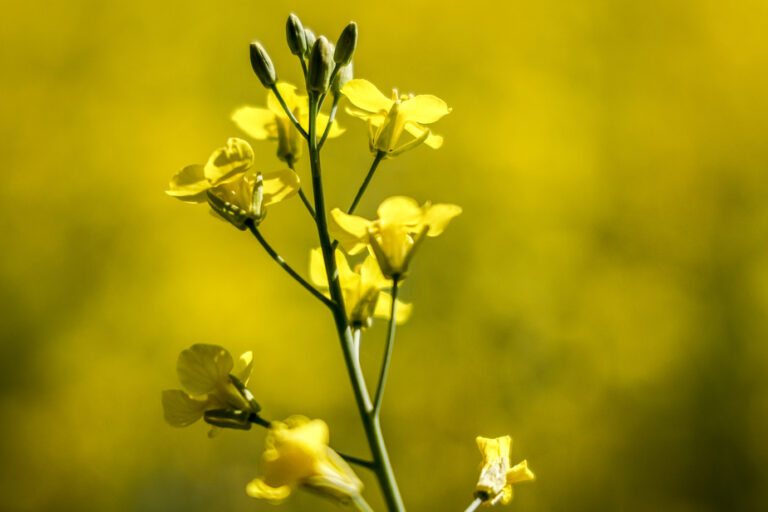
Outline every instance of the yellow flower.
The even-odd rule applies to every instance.
[[[443,137],[432,134],[430,130],[422,125],[433,123],[452,111],[443,100],[432,95],[401,95],[394,89],[390,100],[369,81],[362,79],[351,79],[343,86],[342,92],[356,108],[347,108],[347,112],[353,116],[367,121],[369,126],[371,151],[376,152],[381,151],[390,156],[394,156],[424,143],[436,150],[443,144]],[[398,141],[404,129],[415,138],[401,146],[397,146]]]
[[[258,140],[278,140],[277,154],[279,159],[286,161],[290,160],[295,161],[300,157],[302,151],[301,136],[285,112],[274,93],[270,90],[267,96],[267,108],[244,106],[237,109],[231,116],[236,125],[251,137]],[[286,104],[305,131],[309,132],[309,105],[307,96],[298,94],[295,86],[285,82],[280,82],[275,85]],[[317,126],[318,133],[323,134],[329,119],[326,114],[318,113]],[[335,138],[345,131],[334,120],[329,131],[328,138]]]
[[[392,282],[383,275],[374,257],[369,254],[362,264],[357,265],[353,271],[350,267],[344,254],[338,248],[335,253],[340,284],[342,289],[345,306],[347,310],[350,323],[353,328],[363,328],[371,326],[373,317],[390,319],[392,299],[390,293],[381,290],[391,287]],[[328,288],[328,284],[322,252],[318,247],[310,252],[310,279],[319,287]],[[397,299],[396,324],[402,324],[407,320],[412,310],[412,306]]]
[[[265,207],[283,200],[297,193],[300,186],[298,175],[292,170],[287,168],[276,171],[261,173],[251,168],[254,162],[253,150],[246,141],[236,138],[230,138],[225,146],[214,151],[205,165],[193,165],[185,167],[173,177],[166,193],[183,201],[197,203],[208,201],[214,211],[239,228],[243,230],[245,221],[250,218],[258,223],[263,219],[266,213]]]
[[[536,477],[529,469],[525,460],[513,467],[509,467],[509,458],[512,440],[510,436],[505,436],[493,439],[478,436],[476,440],[483,459],[480,476],[476,486],[476,497],[482,499],[485,505],[494,505],[498,503],[506,504],[512,499],[513,493],[512,484],[532,480]]]
[[[451,219],[460,214],[462,210],[459,206],[451,204],[420,205],[413,199],[401,196],[387,198],[378,208],[378,219],[373,221],[345,213],[337,208],[331,211],[329,223],[329,230],[349,254],[358,254],[368,246],[375,256],[384,275],[389,278],[401,278],[405,276],[407,268],[417,246],[425,236],[434,237],[441,234]]]
[[[234,376],[243,384],[247,384],[253,365],[253,353],[249,351],[240,356],[236,367],[231,354],[225,349],[216,345],[196,344],[180,353],[177,365],[178,378],[184,390],[166,390],[162,392],[162,402],[166,422],[175,427],[184,427],[190,425],[200,419],[206,411],[217,409],[229,409],[247,411],[252,410],[251,406],[233,383],[230,374]]]
[[[301,486],[325,496],[344,502],[361,493],[363,487],[362,483],[347,463],[333,450],[328,446],[329,432],[327,424],[319,419],[311,420],[302,416],[293,416],[282,422],[271,422],[265,443],[266,447],[263,455],[262,476],[251,481],[246,488],[246,493],[255,498],[265,499],[273,503],[278,503],[286,499],[295,488]]]

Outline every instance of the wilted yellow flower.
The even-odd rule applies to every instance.
[[[235,376],[241,383],[247,384],[253,365],[253,354],[249,351],[241,355],[236,366],[230,353],[221,346],[206,344],[196,344],[180,353],[177,366],[178,378],[184,390],[166,390],[161,393],[165,420],[174,427],[185,427],[199,420],[206,411],[216,409],[229,409],[247,411],[251,410],[251,406],[233,383],[230,374]]]
[[[525,460],[513,467],[509,467],[509,459],[512,439],[509,435],[493,439],[478,436],[476,440],[483,459],[480,476],[476,486],[476,497],[482,499],[485,505],[494,505],[498,503],[506,504],[513,498],[512,484],[532,480],[536,477],[529,469]]]
[[[381,203],[377,211],[379,219],[371,221],[358,216],[347,214],[337,208],[330,211],[329,230],[349,254],[358,254],[369,246],[375,256],[384,275],[389,278],[401,278],[405,276],[410,261],[417,246],[425,236],[435,237],[441,234],[451,219],[460,214],[462,210],[459,206],[451,204],[419,205],[414,199],[402,196],[395,196],[387,199]]]
[[[344,254],[338,248],[335,253],[340,285],[342,289],[344,301],[350,323],[353,328],[371,327],[373,317],[389,319],[391,314],[392,296],[383,290],[392,287],[392,281],[383,275],[374,257],[369,254],[362,263],[351,269]],[[322,252],[318,247],[310,252],[310,279],[318,286],[322,288],[328,288],[328,284]],[[396,324],[402,324],[407,320],[412,310],[412,306],[397,299]]]
[[[251,137],[258,140],[278,140],[277,157],[284,161],[291,160],[295,161],[300,157],[302,150],[301,135],[287,115],[273,91],[269,90],[267,97],[267,108],[244,106],[237,109],[232,115],[232,120],[246,133]],[[304,130],[309,132],[309,108],[308,97],[297,93],[297,87],[285,82],[278,82],[276,86],[281,96]],[[323,134],[329,119],[327,114],[319,113],[317,119],[317,132]],[[328,134],[329,138],[339,137],[344,131],[334,120]]]
[[[443,100],[432,95],[401,95],[394,89],[390,100],[369,81],[362,79],[351,79],[343,86],[342,92],[356,108],[346,108],[349,115],[368,121],[370,136],[370,147],[373,152],[381,151],[391,157],[418,146],[422,142],[435,149],[439,148],[443,142],[443,137],[431,134],[428,128],[422,125],[433,123],[452,111]],[[404,130],[411,134],[415,139],[400,146],[396,146]]]
[[[329,432],[327,424],[319,419],[311,420],[302,416],[293,416],[282,422],[271,422],[265,443],[266,447],[263,455],[262,476],[251,481],[246,487],[246,491],[250,496],[278,503],[287,498],[295,488],[302,486],[325,496],[344,502],[361,493],[363,485],[351,468],[338,454],[328,446]]]
[[[263,173],[251,169],[254,162],[253,150],[246,141],[236,138],[230,138],[225,146],[214,151],[205,165],[191,165],[184,168],[173,177],[166,193],[183,201],[197,203],[208,201],[212,208],[221,216],[242,230],[246,219],[253,219],[258,223],[263,219],[266,213],[265,207],[283,200],[297,193],[300,187],[298,175],[289,168]]]

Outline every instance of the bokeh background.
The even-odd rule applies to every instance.
[[[176,387],[175,364],[178,352],[196,342],[220,343],[236,354],[251,348],[257,354],[252,386],[270,418],[301,413],[330,422],[334,446],[364,456],[365,446],[330,317],[244,234],[162,193],[172,173],[204,159],[238,131],[228,117],[239,104],[262,105],[266,94],[249,69],[247,43],[255,37],[265,42],[283,78],[296,82],[300,72],[284,43],[284,19],[294,10],[308,27],[335,38],[350,18],[361,26],[355,71],[384,89],[437,94],[455,109],[434,128],[447,142],[438,152],[424,147],[383,164],[359,212],[370,216],[381,199],[394,194],[461,204],[465,211],[441,237],[424,244],[402,293],[416,308],[398,336],[382,421],[409,510],[462,510],[470,503],[479,460],[473,437],[513,435],[513,462],[528,458],[538,482],[517,486],[511,511],[665,511],[765,510],[768,505],[768,45],[768,5],[763,0],[460,2],[366,3],[319,2],[57,1],[29,0],[5,5],[0,22],[0,146],[2,153],[0,284],[0,454],[0,509],[11,511],[220,511],[273,510],[245,495],[244,484],[257,474],[264,431],[228,432],[210,441],[202,423],[179,431],[163,423],[159,390]],[[341,115],[347,135],[326,145],[325,168],[330,205],[347,205],[371,161],[362,122]],[[262,231],[302,273],[315,238],[298,200],[274,207]],[[380,323],[364,339],[363,361],[371,374],[378,364],[385,330]],[[313,495],[297,494],[282,510],[335,510]],[[272,143],[254,143],[260,166],[278,168]],[[382,511],[375,482],[362,470],[371,503]]]

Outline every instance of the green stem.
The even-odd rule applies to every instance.
[[[264,238],[254,223],[252,219],[248,219],[245,224],[251,232],[272,259],[276,261],[284,270],[300,284],[328,307],[334,309],[334,303],[326,297],[298,274],[287,263],[270,245]]]
[[[302,186],[299,187],[298,193],[303,203],[307,210],[310,214],[313,219],[315,219],[315,213],[314,209],[305,194]],[[294,163],[292,156],[288,155],[286,159],[286,162],[289,168],[295,172]]]
[[[473,512],[483,503],[482,499],[478,498],[477,498],[466,508],[465,512]]]
[[[317,116],[319,108],[319,98],[313,94],[310,98],[310,114],[308,146],[313,183],[314,202],[316,211],[316,223],[331,296],[334,306],[332,310],[336,328],[341,344],[349,377],[352,385],[355,398],[372,455],[376,473],[385,501],[390,512],[405,512],[389,459],[378,419],[371,415],[372,408],[362,373],[359,369],[359,365],[355,362],[352,331],[348,321],[334,255],[334,250],[328,230],[317,135]]]
[[[382,151],[378,151],[372,164],[366,176],[353,201],[347,212],[348,214],[352,214],[355,210],[359,203],[373,176],[379,164],[386,154]]]
[[[285,102],[276,86],[272,84],[271,89],[275,95],[282,107],[285,112],[296,128],[302,136],[306,139],[308,136],[307,132],[303,129],[299,122],[294,115]]]
[[[358,511],[363,512],[373,512],[373,510],[363,497],[359,495],[352,496],[352,504]]]
[[[338,106],[341,96],[340,94],[334,94],[333,101],[329,115],[328,121],[323,134],[318,145],[319,150],[320,148],[321,150],[327,138],[337,113]]]
[[[398,289],[399,280],[396,276],[393,280],[392,293],[391,291],[392,300],[390,313],[389,326],[387,336],[385,352],[381,367],[377,389],[373,405],[372,415],[376,418],[378,418],[389,368],[392,351],[394,342],[396,325],[396,313]]]

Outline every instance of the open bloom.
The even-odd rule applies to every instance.
[[[483,459],[480,476],[476,486],[475,496],[483,500],[484,505],[494,505],[498,503],[506,504],[513,498],[512,484],[532,480],[536,477],[528,468],[526,460],[510,468],[509,458],[512,440],[510,436],[505,436],[493,439],[478,436],[476,440]]]
[[[267,108],[244,106],[237,109],[231,116],[236,125],[251,137],[258,140],[278,140],[277,157],[284,161],[295,161],[300,157],[302,150],[301,136],[286,113],[273,91],[269,90],[267,97]],[[297,93],[297,87],[285,82],[278,82],[276,87],[286,104],[305,131],[309,132],[309,108],[308,97]],[[327,114],[319,113],[317,120],[317,130],[319,134],[323,133],[327,125],[329,118]],[[328,134],[329,138],[339,137],[344,131],[334,120]]]
[[[335,253],[340,285],[342,289],[344,301],[350,323],[353,328],[363,328],[371,326],[373,317],[389,319],[391,314],[392,296],[383,290],[392,287],[392,282],[383,275],[374,257],[370,255],[352,271],[343,253],[337,249]],[[322,252],[318,247],[310,252],[310,279],[318,286],[322,288],[328,288],[328,284]],[[397,299],[396,324],[403,324],[410,315],[412,306]]]
[[[183,201],[197,203],[208,202],[215,212],[242,230],[246,220],[251,219],[258,223],[267,215],[265,208],[297,193],[300,186],[298,175],[289,168],[262,173],[252,169],[254,158],[253,150],[246,141],[236,138],[229,138],[225,146],[214,151],[205,165],[191,165],[184,168],[173,177],[166,193]]]
[[[436,150],[443,144],[443,137],[434,134],[424,125],[435,122],[452,111],[444,101],[432,95],[399,95],[398,90],[393,90],[391,99],[384,95],[369,81],[362,79],[351,79],[343,86],[342,92],[356,108],[346,108],[350,115],[368,121],[371,151],[376,152],[380,151],[389,156],[394,156],[424,143]],[[397,145],[404,130],[413,136],[412,140],[400,146]]]
[[[162,392],[162,402],[166,422],[175,427],[185,427],[197,421],[204,415],[205,411],[217,409],[228,409],[246,411],[251,410],[251,406],[233,383],[230,375],[234,375],[242,384],[247,384],[253,365],[253,354],[249,351],[241,355],[236,365],[230,353],[218,345],[196,344],[180,353],[177,366],[178,378],[184,390],[166,390]]]
[[[363,485],[351,468],[338,454],[328,446],[329,432],[327,424],[319,419],[311,420],[302,416],[293,416],[282,422],[272,422],[265,441],[266,447],[263,455],[262,476],[251,481],[246,487],[246,491],[250,496],[267,500],[273,503],[279,503],[289,496],[293,489],[301,486],[325,496],[344,502],[361,493]]]
[[[460,214],[462,210],[459,206],[451,204],[425,204],[421,206],[413,199],[402,196],[395,196],[387,199],[381,203],[377,211],[379,219],[371,221],[358,216],[347,214],[337,208],[330,211],[329,230],[349,254],[358,254],[368,246],[375,256],[384,276],[391,279],[404,277],[415,249],[425,236],[435,237],[441,234],[451,219]]]

